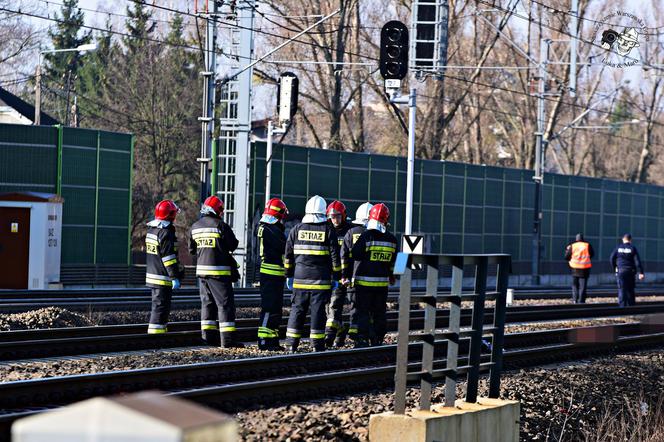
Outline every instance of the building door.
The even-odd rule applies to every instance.
[[[30,208],[22,208],[0,207],[0,288],[9,289],[28,289],[29,256],[30,216]]]

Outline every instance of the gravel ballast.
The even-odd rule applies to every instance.
[[[502,398],[521,401],[521,418],[520,441],[582,441],[595,432],[596,421],[608,410],[618,414],[627,409],[645,409],[656,402],[664,388],[664,351],[658,350],[609,357],[545,368],[537,368],[505,373],[502,382]],[[392,392],[378,392],[316,402],[308,402],[273,408],[241,412],[236,415],[243,440],[249,441],[270,440],[316,440],[367,441],[369,415],[391,410]],[[442,387],[435,387],[433,403],[443,402]],[[414,405],[419,398],[418,389],[410,389],[409,404]],[[487,394],[487,382],[483,380],[480,387],[480,394]],[[463,394],[463,383],[458,388],[458,398]]]
[[[47,360],[30,360],[0,363],[0,382],[79,374],[103,372],[175,365],[181,365],[241,358],[256,357],[271,354],[285,354],[285,352],[269,352],[259,351],[254,342],[243,349],[223,349],[212,347],[135,351],[116,354],[51,358]],[[609,319],[562,321],[557,321],[550,323],[537,323],[517,325],[506,331],[512,333],[546,329],[579,327],[609,323],[632,322],[630,318],[609,318]],[[389,333],[384,340],[386,344],[396,344],[396,333]],[[300,352],[309,352],[309,342],[305,339],[300,346]],[[347,348],[351,348],[351,341],[347,340]]]

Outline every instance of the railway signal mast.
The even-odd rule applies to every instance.
[[[275,134],[285,134],[287,131],[297,111],[298,101],[299,80],[296,75],[290,72],[286,72],[280,75],[278,86],[277,97],[277,110],[279,127],[275,128],[271,118],[268,122],[267,138],[266,159],[265,201],[267,203],[271,198],[271,177],[273,149],[273,138]]]
[[[402,80],[408,75],[409,31],[404,23],[394,20],[385,24],[381,31],[379,67],[390,102],[394,104],[407,104],[409,109],[408,134],[407,186],[406,197],[406,214],[404,235],[412,235],[413,190],[414,170],[415,137],[416,109],[416,88],[411,88],[408,97],[401,96]]]
[[[412,86],[407,97],[401,96],[402,81],[408,74],[409,70],[414,73],[415,78],[421,79],[428,75],[434,76],[438,81],[442,81],[444,69],[447,63],[448,21],[449,9],[448,0],[414,0],[412,11],[410,32],[406,25],[398,21],[391,21],[385,24],[381,32],[379,70],[385,82],[385,89],[392,104],[407,104],[409,109],[408,134],[408,149],[405,235],[412,235],[413,192],[417,97],[416,89]]]

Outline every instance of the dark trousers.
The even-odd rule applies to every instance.
[[[572,291],[572,299],[574,303],[585,303],[588,278],[586,277],[573,276]]]
[[[347,295],[347,289],[344,287],[340,287],[332,292],[331,299],[327,309],[327,320],[325,328],[325,332],[328,337],[333,337],[340,334],[343,334],[344,330],[343,323],[343,309]]]
[[[285,278],[261,273],[260,278],[261,307],[260,320],[258,335],[259,343],[265,345],[270,344],[274,345],[278,344],[279,336],[279,328],[281,324],[283,304],[284,286]]]
[[[156,288],[152,288],[151,291],[152,302],[148,333],[165,333],[167,329],[168,318],[171,310],[172,287],[168,286],[163,286]]]
[[[235,314],[234,293],[232,284],[229,279],[203,278],[199,278],[201,305],[201,326],[202,336],[205,341],[213,345],[217,345],[221,341],[227,345],[233,341],[233,333],[236,329],[235,324]],[[216,325],[217,320],[219,325]]]
[[[633,269],[619,270],[617,274],[616,274],[618,286],[618,300],[619,306],[623,307],[635,305],[635,283],[636,273]]]
[[[292,304],[287,329],[287,335],[289,344],[296,348],[302,335],[307,312],[310,310],[311,323],[310,338],[315,349],[324,349],[325,327],[326,316],[325,313],[326,304],[330,301],[331,290],[315,290],[293,289]]]
[[[386,308],[388,292],[388,288],[369,288],[361,286],[355,286],[354,292],[351,305],[351,325],[349,331],[349,335],[354,339],[360,341],[365,341],[369,340],[373,345],[378,345],[382,344],[386,333]]]

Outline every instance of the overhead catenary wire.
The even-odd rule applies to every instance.
[[[606,51],[601,45],[597,44],[593,41],[587,40],[571,34],[566,30],[549,25],[537,20],[521,15],[518,13],[490,3],[485,0],[478,0],[478,2],[489,6],[500,11],[509,13],[514,16],[527,21],[533,24],[540,25],[546,28],[557,32],[568,37],[577,39],[579,41],[589,45]],[[625,55],[624,58],[636,62],[641,61],[642,66],[661,71],[664,71],[664,67],[653,65],[644,61]]]
[[[479,106],[472,103],[464,102],[460,104],[461,106],[474,108],[479,110],[480,112],[485,111],[491,112],[497,114],[514,117],[514,113],[505,112],[505,111],[484,105],[485,106]],[[635,142],[641,143],[644,141],[641,139],[628,137],[616,134],[611,134],[611,137]],[[435,100],[439,100],[442,98],[433,96],[418,94],[418,98],[428,99]],[[443,101],[452,103],[456,101],[451,98],[445,97],[444,96]],[[664,147],[664,144],[658,143],[649,143],[652,145],[657,146]]]
[[[156,38],[143,36],[137,36],[111,29],[107,29],[89,25],[81,25],[81,28],[97,31],[103,33],[161,44],[168,46],[197,51],[205,51],[205,49],[195,46],[170,42]],[[69,21],[23,11],[19,11],[2,7],[0,11],[26,16],[34,18],[64,24]],[[294,40],[294,42],[316,47],[329,49],[336,52],[335,48],[300,40]],[[217,54],[228,57],[252,60],[250,57],[245,57],[233,54],[228,54],[223,51],[215,51]],[[377,60],[377,58],[362,54],[358,54],[348,51],[342,51],[347,55],[351,55],[367,59]],[[289,37],[277,34],[267,33],[250,28],[245,29],[251,29],[259,33],[265,34],[283,39],[289,39]],[[163,8],[156,5],[151,5],[139,2],[147,6]],[[233,25],[234,28],[243,29],[238,25]],[[167,8],[165,8],[176,12],[178,11]],[[127,0],[136,2],[139,0]],[[266,64],[270,61],[264,61]]]
[[[141,4],[148,7],[172,12],[190,16],[197,17],[197,15],[177,9],[155,4],[150,4],[143,0],[127,0],[125,1]],[[282,39],[289,40],[292,38],[291,37],[259,30],[255,28],[246,27],[241,25],[228,23],[222,23],[233,28],[240,29],[251,30],[259,34],[265,35]],[[323,45],[313,42],[296,39],[292,41],[323,49],[328,49],[332,51],[336,51],[336,49],[332,47]],[[356,53],[346,50],[342,52],[347,55],[352,55],[358,57],[374,60],[378,60],[378,58],[363,54]]]

